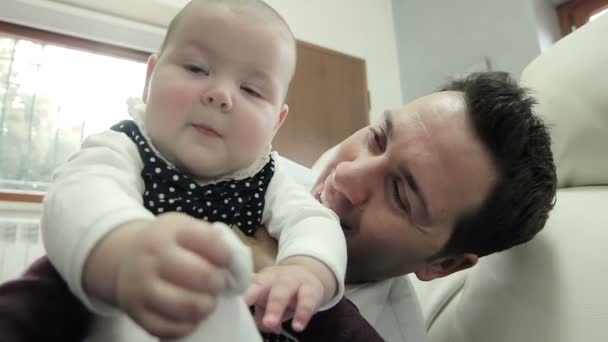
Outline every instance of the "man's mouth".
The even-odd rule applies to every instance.
[[[333,210],[332,204],[329,199],[327,195],[328,191],[327,192],[324,188],[323,190],[320,194],[320,202],[326,207]]]
[[[326,192],[324,187],[321,191],[315,193],[314,196],[321,204],[330,209],[338,214],[334,208],[333,208],[329,199],[327,195],[327,190]],[[349,231],[351,230],[349,226],[344,223],[340,217],[340,223],[344,231]]]

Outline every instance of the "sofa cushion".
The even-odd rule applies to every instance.
[[[478,265],[470,269],[460,291],[452,294],[445,303],[433,303],[443,310],[433,317],[427,317],[432,323],[428,332],[431,341],[480,342],[550,341],[555,342],[586,341],[605,341],[608,319],[608,298],[605,293],[608,280],[606,269],[605,243],[608,239],[608,212],[604,209],[608,199],[608,187],[581,187],[559,190],[557,203],[545,229],[530,243],[496,254],[481,259]],[[441,295],[437,293],[426,293],[427,298]],[[447,289],[433,289],[445,293]],[[429,304],[428,300],[422,304]]]
[[[589,185],[608,185],[608,62],[608,43],[608,15],[586,25],[560,41],[533,61],[524,71],[521,81],[535,91],[540,103],[535,110],[550,124],[559,183],[556,205],[543,231],[531,242],[513,249],[482,258],[477,266],[460,275],[456,274],[430,283],[414,282],[425,315],[430,341],[479,342],[551,341],[556,342],[605,340],[608,318],[606,288],[608,277],[605,273],[606,258],[604,250],[608,235],[607,186],[590,187]]]
[[[522,74],[521,81],[535,92],[540,102],[536,108],[537,113],[543,117],[550,126],[558,177],[558,187],[608,184],[608,15],[604,15],[562,39],[528,65]]]

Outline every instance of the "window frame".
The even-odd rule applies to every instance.
[[[608,0],[569,0],[558,6],[557,9],[562,37],[563,37],[586,24],[591,16],[605,9],[608,9]]]
[[[44,43],[108,56],[126,59],[133,61],[146,63],[151,53],[138,50],[76,37],[44,30],[0,20],[0,34],[7,35],[19,39],[25,39],[34,41],[40,43]],[[38,191],[28,191],[5,189],[0,189],[0,202],[14,202],[41,203],[46,192]]]

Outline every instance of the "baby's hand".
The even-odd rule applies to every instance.
[[[183,214],[169,213],[158,217],[140,230],[131,249],[117,270],[115,293],[119,306],[137,323],[149,333],[155,336],[167,338],[181,337],[193,331],[197,324],[215,309],[217,295],[226,288],[226,269],[231,257],[229,250],[217,231],[207,222],[195,219]]]
[[[245,300],[248,305],[255,305],[254,317],[259,327],[263,330],[267,330],[277,333],[281,332],[281,322],[293,314],[292,327],[297,332],[303,331],[313,314],[317,312],[319,308],[335,295],[337,287],[336,280],[330,269],[323,263],[315,258],[303,256],[295,256],[284,260],[281,264],[263,269],[260,273],[255,274],[250,286],[244,295]]]

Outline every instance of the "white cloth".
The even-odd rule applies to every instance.
[[[41,225],[44,242],[49,258],[77,297],[97,314],[111,314],[113,309],[89,297],[83,290],[81,280],[85,261],[96,244],[115,227],[133,220],[152,220],[155,216],[143,207],[142,200],[144,185],[141,175],[143,164],[136,146],[125,134],[109,130],[89,137],[83,143],[81,150],[56,171],[53,182],[44,201]],[[336,214],[315,201],[306,188],[292,180],[281,164],[282,159],[274,152],[275,172],[265,195],[265,208],[262,221],[271,235],[279,241],[277,263],[292,255],[305,255],[314,257],[325,263],[332,271],[338,280],[338,294],[321,309],[326,309],[334,305],[343,295],[346,264],[346,244]]]
[[[217,297],[217,308],[206,319],[202,321],[192,334],[176,340],[167,340],[163,342],[235,341],[250,342],[263,342],[252,316],[247,306],[240,295],[248,286],[253,272],[253,263],[250,249],[237,237],[236,233],[220,222],[215,222],[212,226],[217,229],[233,256],[229,266],[228,289]],[[134,342],[156,341],[156,339],[148,335],[127,317],[121,315],[115,316],[101,316],[97,319],[90,335],[85,341],[90,342],[125,341]]]

